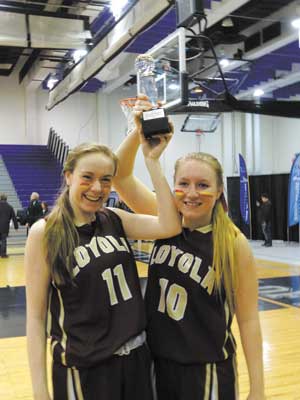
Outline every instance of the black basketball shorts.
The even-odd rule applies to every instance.
[[[235,356],[227,359],[227,360],[215,363],[201,364],[193,364],[189,365],[181,364],[169,360],[159,359],[155,359],[155,374],[157,394],[158,400],[238,400],[238,380],[236,366],[236,361]]]
[[[130,354],[121,356],[115,355],[104,362],[90,368],[69,368],[57,363],[53,363],[52,373],[53,393],[53,400],[153,400],[150,369],[151,363],[149,351],[145,344],[129,352]]]

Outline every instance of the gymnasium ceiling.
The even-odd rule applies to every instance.
[[[93,93],[102,90],[108,93],[118,87],[134,83],[133,62],[136,54],[143,53],[176,29],[176,15],[173,0],[129,0],[119,17],[115,18],[110,9],[111,0],[48,0],[29,0],[22,1],[0,0],[0,76],[9,76],[14,71],[18,71],[20,83],[25,81],[27,86],[38,87],[42,84],[45,89],[47,79],[51,76],[59,80],[54,88],[50,108],[77,90]],[[203,0],[208,22],[206,32],[213,42],[219,58],[226,58],[231,62],[223,71],[228,79],[239,77],[239,83],[234,89],[235,97],[242,99],[251,97],[254,90],[260,88],[265,92],[265,96],[275,99],[296,100],[300,99],[300,55],[298,30],[291,26],[291,21],[300,14],[300,2],[293,0]],[[136,26],[120,44],[112,39],[122,24],[131,24],[126,20],[135,7]],[[79,63],[75,64],[72,55],[74,50],[84,47],[90,52]],[[97,53],[103,60],[98,68],[95,61]],[[101,55],[110,50],[108,57]],[[138,16],[138,9],[143,14]],[[147,32],[142,32],[146,26]]]

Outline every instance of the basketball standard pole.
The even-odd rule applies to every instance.
[[[252,219],[251,204],[250,189],[249,178],[247,173],[248,185],[248,197],[249,213],[249,226],[250,230],[249,234],[250,236],[250,240],[252,240]]]

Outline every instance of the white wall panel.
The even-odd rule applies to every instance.
[[[300,153],[300,119],[282,118],[275,117],[271,120],[273,121],[272,128],[272,139],[274,144],[273,147],[273,168],[274,173],[279,173],[284,170],[288,171],[290,170],[295,153]]]
[[[91,35],[90,31],[84,29],[84,21],[79,19],[57,18],[47,17],[45,16],[29,15],[29,28],[31,36],[31,45],[33,48],[72,49],[80,49],[85,48],[85,43],[86,39],[90,39]]]
[[[47,91],[39,91],[38,104],[39,108],[38,113],[39,114],[38,127],[40,134],[40,139],[42,144],[46,144],[50,127],[53,127],[58,134],[64,139],[69,146],[73,147],[82,142],[90,141],[93,142],[98,141],[98,124],[97,101],[96,94],[91,94],[80,92],[78,92],[64,102],[58,105],[55,109],[48,111],[44,108],[47,101]]]
[[[27,38],[26,19],[25,15],[15,13],[5,12],[0,12],[0,46],[12,46],[27,47]]]
[[[27,136],[26,127],[25,98],[25,93],[23,85],[18,85],[16,75],[11,76],[13,77],[0,77],[0,119],[1,123],[0,138],[0,144],[22,144],[31,143],[31,138]]]

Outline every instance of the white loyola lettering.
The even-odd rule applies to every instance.
[[[169,262],[169,266],[174,266],[174,264],[177,258],[180,254],[183,254],[183,251],[177,248],[176,246],[172,246],[171,249],[171,257]]]
[[[153,249],[149,265],[166,263],[169,267],[173,267],[177,261],[176,268],[184,274],[189,274],[189,276],[192,280],[201,285],[202,288],[206,290],[209,295],[212,294],[215,282],[215,273],[214,269],[210,266],[208,266],[208,270],[203,279],[200,274],[200,268],[202,263],[202,259],[196,256],[191,253],[185,252],[173,245],[172,246],[166,245],[158,246],[156,245]]]
[[[84,246],[80,246],[75,249],[74,254],[76,261],[79,267],[80,268],[84,268],[90,261],[90,257],[87,250]]]
[[[120,240],[123,244],[126,249],[127,252],[130,253],[130,251],[126,241],[124,237],[120,237]]]
[[[151,258],[149,264],[150,265],[152,265],[155,261],[155,255],[158,248],[159,247],[155,246],[154,247],[152,251]]]
[[[80,269],[77,264],[73,269],[73,276],[76,277],[80,271]]]
[[[101,250],[105,253],[110,253],[114,251],[114,247],[112,245],[106,238],[102,237],[97,237],[97,241],[99,245]]]
[[[170,251],[170,246],[168,245],[164,245],[160,247],[157,253],[155,258],[155,262],[158,264],[162,264],[166,259]]]
[[[190,268],[193,263],[194,259],[194,257],[192,254],[188,253],[184,253],[180,258],[178,261],[178,268],[181,272],[185,273],[189,272]]]
[[[77,265],[73,269],[74,277],[77,276],[81,269],[88,265],[91,260],[91,255],[88,250],[90,250],[92,254],[95,258],[101,257],[101,252],[107,254],[114,252],[124,252],[131,253],[124,237],[116,238],[108,234],[108,236],[104,237],[97,236],[92,238],[90,242],[84,245],[78,246],[74,251],[74,255]]]
[[[202,287],[207,290],[208,293],[211,294],[213,290],[215,279],[215,272],[211,266],[208,267],[208,271],[207,273],[200,284],[201,284]]]
[[[174,246],[164,245],[160,247],[156,246],[153,249],[150,261],[149,265],[150,264],[151,265],[154,263],[160,264],[164,262],[171,251],[170,258],[170,259],[168,263],[169,266],[174,266],[176,260],[179,255],[183,254],[183,251],[179,249]]]
[[[91,249],[93,253],[93,254],[95,257],[99,257],[100,255],[97,245],[97,242],[96,237],[93,237],[90,243],[86,245],[86,247]]]
[[[118,251],[127,251],[128,253],[128,248],[126,244],[126,248],[124,245],[119,244],[117,240],[112,236],[107,236],[107,238],[114,246]]]
[[[195,257],[195,262],[192,268],[191,272],[190,277],[198,283],[200,283],[201,279],[201,278],[198,274],[202,261],[199,257]]]

